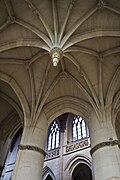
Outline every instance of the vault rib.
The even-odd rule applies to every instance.
[[[0,91],[0,97],[7,101],[8,103],[12,105],[12,108],[13,106],[19,115],[21,121],[23,121],[23,114],[21,109],[17,103],[10,97],[4,93]]]
[[[62,70],[63,73],[65,70],[64,58],[63,57],[60,61],[61,66]]]
[[[58,74],[57,76],[52,83],[47,91],[42,99],[40,104],[37,110],[33,125],[33,132],[34,130],[34,129],[38,121],[38,118],[43,107],[45,103],[45,102],[52,90],[58,82],[60,80],[62,73]]]
[[[0,58],[0,64],[7,64],[5,63],[9,64],[13,64],[24,65],[25,61],[25,60],[13,58]]]
[[[109,5],[105,4],[107,5],[105,5],[106,9],[110,10],[110,11],[120,15],[120,10],[118,10],[114,8]]]
[[[69,54],[67,52],[67,56],[66,57],[73,62],[76,66],[80,74],[81,72],[83,76],[92,94],[92,95],[97,107],[99,108],[100,104],[99,105],[99,100],[98,99],[95,91],[91,83],[83,69],[79,64],[75,58]]]
[[[112,48],[107,50],[102,53],[103,55],[103,57],[105,57],[110,55],[115,54],[120,52],[120,47],[114,47],[116,48]]]
[[[31,47],[36,47],[41,48],[45,50],[49,50],[48,49],[44,43],[39,40],[33,39],[17,39],[19,40],[12,41],[2,44],[1,44],[0,48],[0,52],[1,52],[11,49],[18,47],[24,47],[22,46]]]
[[[62,27],[60,31],[59,40],[58,44],[60,44],[60,42],[63,36],[65,29],[67,25],[67,23],[69,19],[71,13],[75,2],[75,0],[71,0],[71,1],[68,8],[64,21]]]
[[[94,38],[101,37],[120,37],[120,31],[119,29],[113,30],[105,30],[97,29],[95,30],[86,32],[83,34],[79,34],[75,35],[70,38],[68,44],[67,42],[63,48],[64,51],[68,48],[77,43],[83,41]]]
[[[48,74],[49,70],[50,70],[51,62],[50,60],[49,62],[46,69],[45,74],[43,78],[42,83],[40,87],[38,98],[35,106],[35,113],[36,113],[40,102],[41,98],[44,88],[45,84]]]
[[[80,73],[81,70],[80,65],[79,64],[75,58],[69,53],[64,53],[63,56],[70,60],[77,68]]]
[[[47,23],[47,22],[44,18],[40,12],[35,6],[36,5],[32,5],[34,4],[29,0],[25,0],[28,5],[29,8],[31,8],[32,12],[39,18],[45,28],[45,30],[46,30],[48,34],[50,39],[51,39],[52,44],[54,44],[54,36],[48,24]]]
[[[0,27],[0,32],[1,32],[8,27],[9,23],[8,24],[8,19],[7,21],[3,23]]]
[[[98,93],[99,91],[99,96],[100,102],[102,107],[104,107],[104,103],[103,90],[103,82],[102,69],[102,61],[103,57],[99,57],[98,60],[98,83],[99,87],[97,88],[99,88]]]
[[[97,7],[92,8],[90,11],[89,11],[81,18],[75,23],[73,25],[70,29],[65,35],[61,41],[60,46],[62,48],[66,42],[75,31],[81,24],[82,26],[82,23],[86,21],[89,17],[95,13],[97,9]]]
[[[11,18],[15,16],[14,13],[13,7],[11,1],[12,0],[4,0],[8,13],[9,17]]]
[[[84,71],[83,68],[81,70],[84,78],[90,90],[92,95],[98,109],[100,106],[99,101],[95,91],[87,75]]]
[[[59,28],[58,20],[58,16],[57,9],[56,0],[52,0],[52,4],[53,16],[54,30],[54,36],[55,40],[54,41],[55,45],[57,45],[58,37],[58,26]]]
[[[79,88],[88,99],[95,111],[97,116],[99,117],[99,111],[98,107],[97,107],[95,102],[91,96],[88,92],[82,85],[78,80],[69,73],[67,71],[67,75],[74,84]]]
[[[47,51],[43,52],[41,50],[30,59],[29,64],[30,65],[36,61],[36,60],[42,56],[46,55],[47,54],[49,53]]]
[[[15,19],[15,22],[23,27],[24,27],[29,30],[35,34],[45,42],[49,47],[50,49],[52,45],[50,39],[43,33],[39,30],[28,23],[24,21],[19,19]]]
[[[30,66],[27,68],[30,80],[31,92],[32,103],[31,110],[30,122],[31,124],[33,120],[33,116],[35,108],[36,97],[35,92],[36,92],[35,89],[35,84],[33,71],[32,66]]]
[[[86,54],[92,55],[93,56],[98,57],[98,53],[95,51],[87,48],[76,46],[72,47],[71,47],[67,49],[64,51],[65,53],[70,52],[80,52]]]
[[[112,100],[114,95],[117,84],[117,82],[120,76],[120,65],[115,72],[112,78],[108,88],[105,102],[105,105],[108,106],[111,104],[112,104]]]
[[[113,105],[112,108],[112,112],[114,112],[113,115],[115,112],[116,116],[120,107],[120,102],[119,104],[120,98],[120,89],[114,97],[112,104]]]

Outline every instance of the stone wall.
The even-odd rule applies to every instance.
[[[91,169],[92,165],[92,161],[90,153],[90,139],[88,138],[82,140],[70,143],[61,147],[61,148],[47,152],[47,154],[45,158],[44,165],[44,170],[47,166],[48,170],[48,171],[43,174],[43,180],[44,180],[46,176],[47,178],[47,174],[53,174],[56,180],[67,180],[71,179],[72,173],[75,168],[78,164],[79,163],[86,163]]]

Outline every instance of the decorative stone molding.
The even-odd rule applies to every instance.
[[[102,62],[103,62],[104,58],[102,53],[99,53],[98,56],[99,61]]]
[[[45,160],[48,160],[59,157],[60,156],[60,152],[59,151],[61,150],[58,149],[53,150],[46,153],[48,154],[45,156]]]
[[[10,15],[7,20],[7,24],[11,24],[15,23],[15,17],[14,16],[10,17]]]
[[[56,47],[52,49],[51,48],[50,55],[52,59],[53,66],[57,66],[58,63],[61,58],[62,58],[63,54],[62,50],[59,48]]]
[[[93,153],[97,151],[97,150],[106,146],[113,146],[118,145],[120,149],[120,142],[117,140],[111,140],[109,141],[103,142],[98,144],[91,149],[90,152],[92,156],[93,154]]]
[[[89,138],[85,139],[84,139],[77,142],[75,142],[69,145],[65,146],[65,151],[64,149],[65,154],[67,154],[80,150],[90,147],[90,142]]]
[[[45,156],[46,156],[46,152],[42,149],[36,146],[26,145],[21,145],[21,144],[18,146],[19,150],[29,150],[38,152],[44,155]]]
[[[30,61],[28,60],[26,60],[24,66],[25,64],[26,69],[29,69],[30,65]]]

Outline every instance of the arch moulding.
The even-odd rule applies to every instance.
[[[48,120],[48,127],[51,123],[51,122],[59,116],[65,113],[70,112],[83,117],[88,125],[89,127],[89,123],[88,120],[90,115],[92,111],[93,110],[91,105],[87,102],[82,99],[70,96],[65,96],[67,97],[61,97],[50,102],[44,106],[43,110],[45,113],[46,117]]]
[[[81,154],[82,155],[77,155],[69,159],[67,163],[66,164],[65,169],[64,167],[64,171],[69,171],[70,173],[70,177],[71,177],[73,172],[75,168],[78,164],[82,163],[86,165],[92,170],[92,163],[89,157],[86,156]]]
[[[54,174],[51,169],[47,166],[45,166],[43,170],[43,176],[42,174],[43,180],[47,180],[46,179],[49,174],[53,180],[55,180],[55,178]]]
[[[0,72],[0,80],[1,80],[7,83],[13,90],[17,96],[21,104],[24,115],[24,125],[26,125],[26,120],[29,119],[30,115],[30,111],[29,108],[28,103],[21,89],[17,83],[14,78],[7,74],[3,72]]]

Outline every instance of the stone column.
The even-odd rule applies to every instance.
[[[15,166],[14,172],[12,178],[12,180],[42,180],[42,175],[44,159],[45,154],[44,149],[46,140],[47,132],[47,123],[46,119],[44,115],[41,115],[41,116],[38,123],[33,132],[33,128],[29,127],[30,126],[24,127],[24,129],[21,142],[19,146],[19,149]]]
[[[63,176],[63,164],[64,166],[63,157],[63,147],[66,143],[64,142],[67,140],[65,136],[66,124],[68,116],[67,112],[66,114],[64,114],[59,117],[60,125],[60,147],[61,145],[60,154],[60,174],[59,178],[60,180],[64,179]]]
[[[99,119],[93,114],[90,120],[90,129],[91,147],[91,153],[93,160],[93,164],[94,170],[95,180],[116,180],[120,179],[120,155],[119,142],[116,135],[115,130],[112,125],[111,120],[103,120],[104,118]]]

